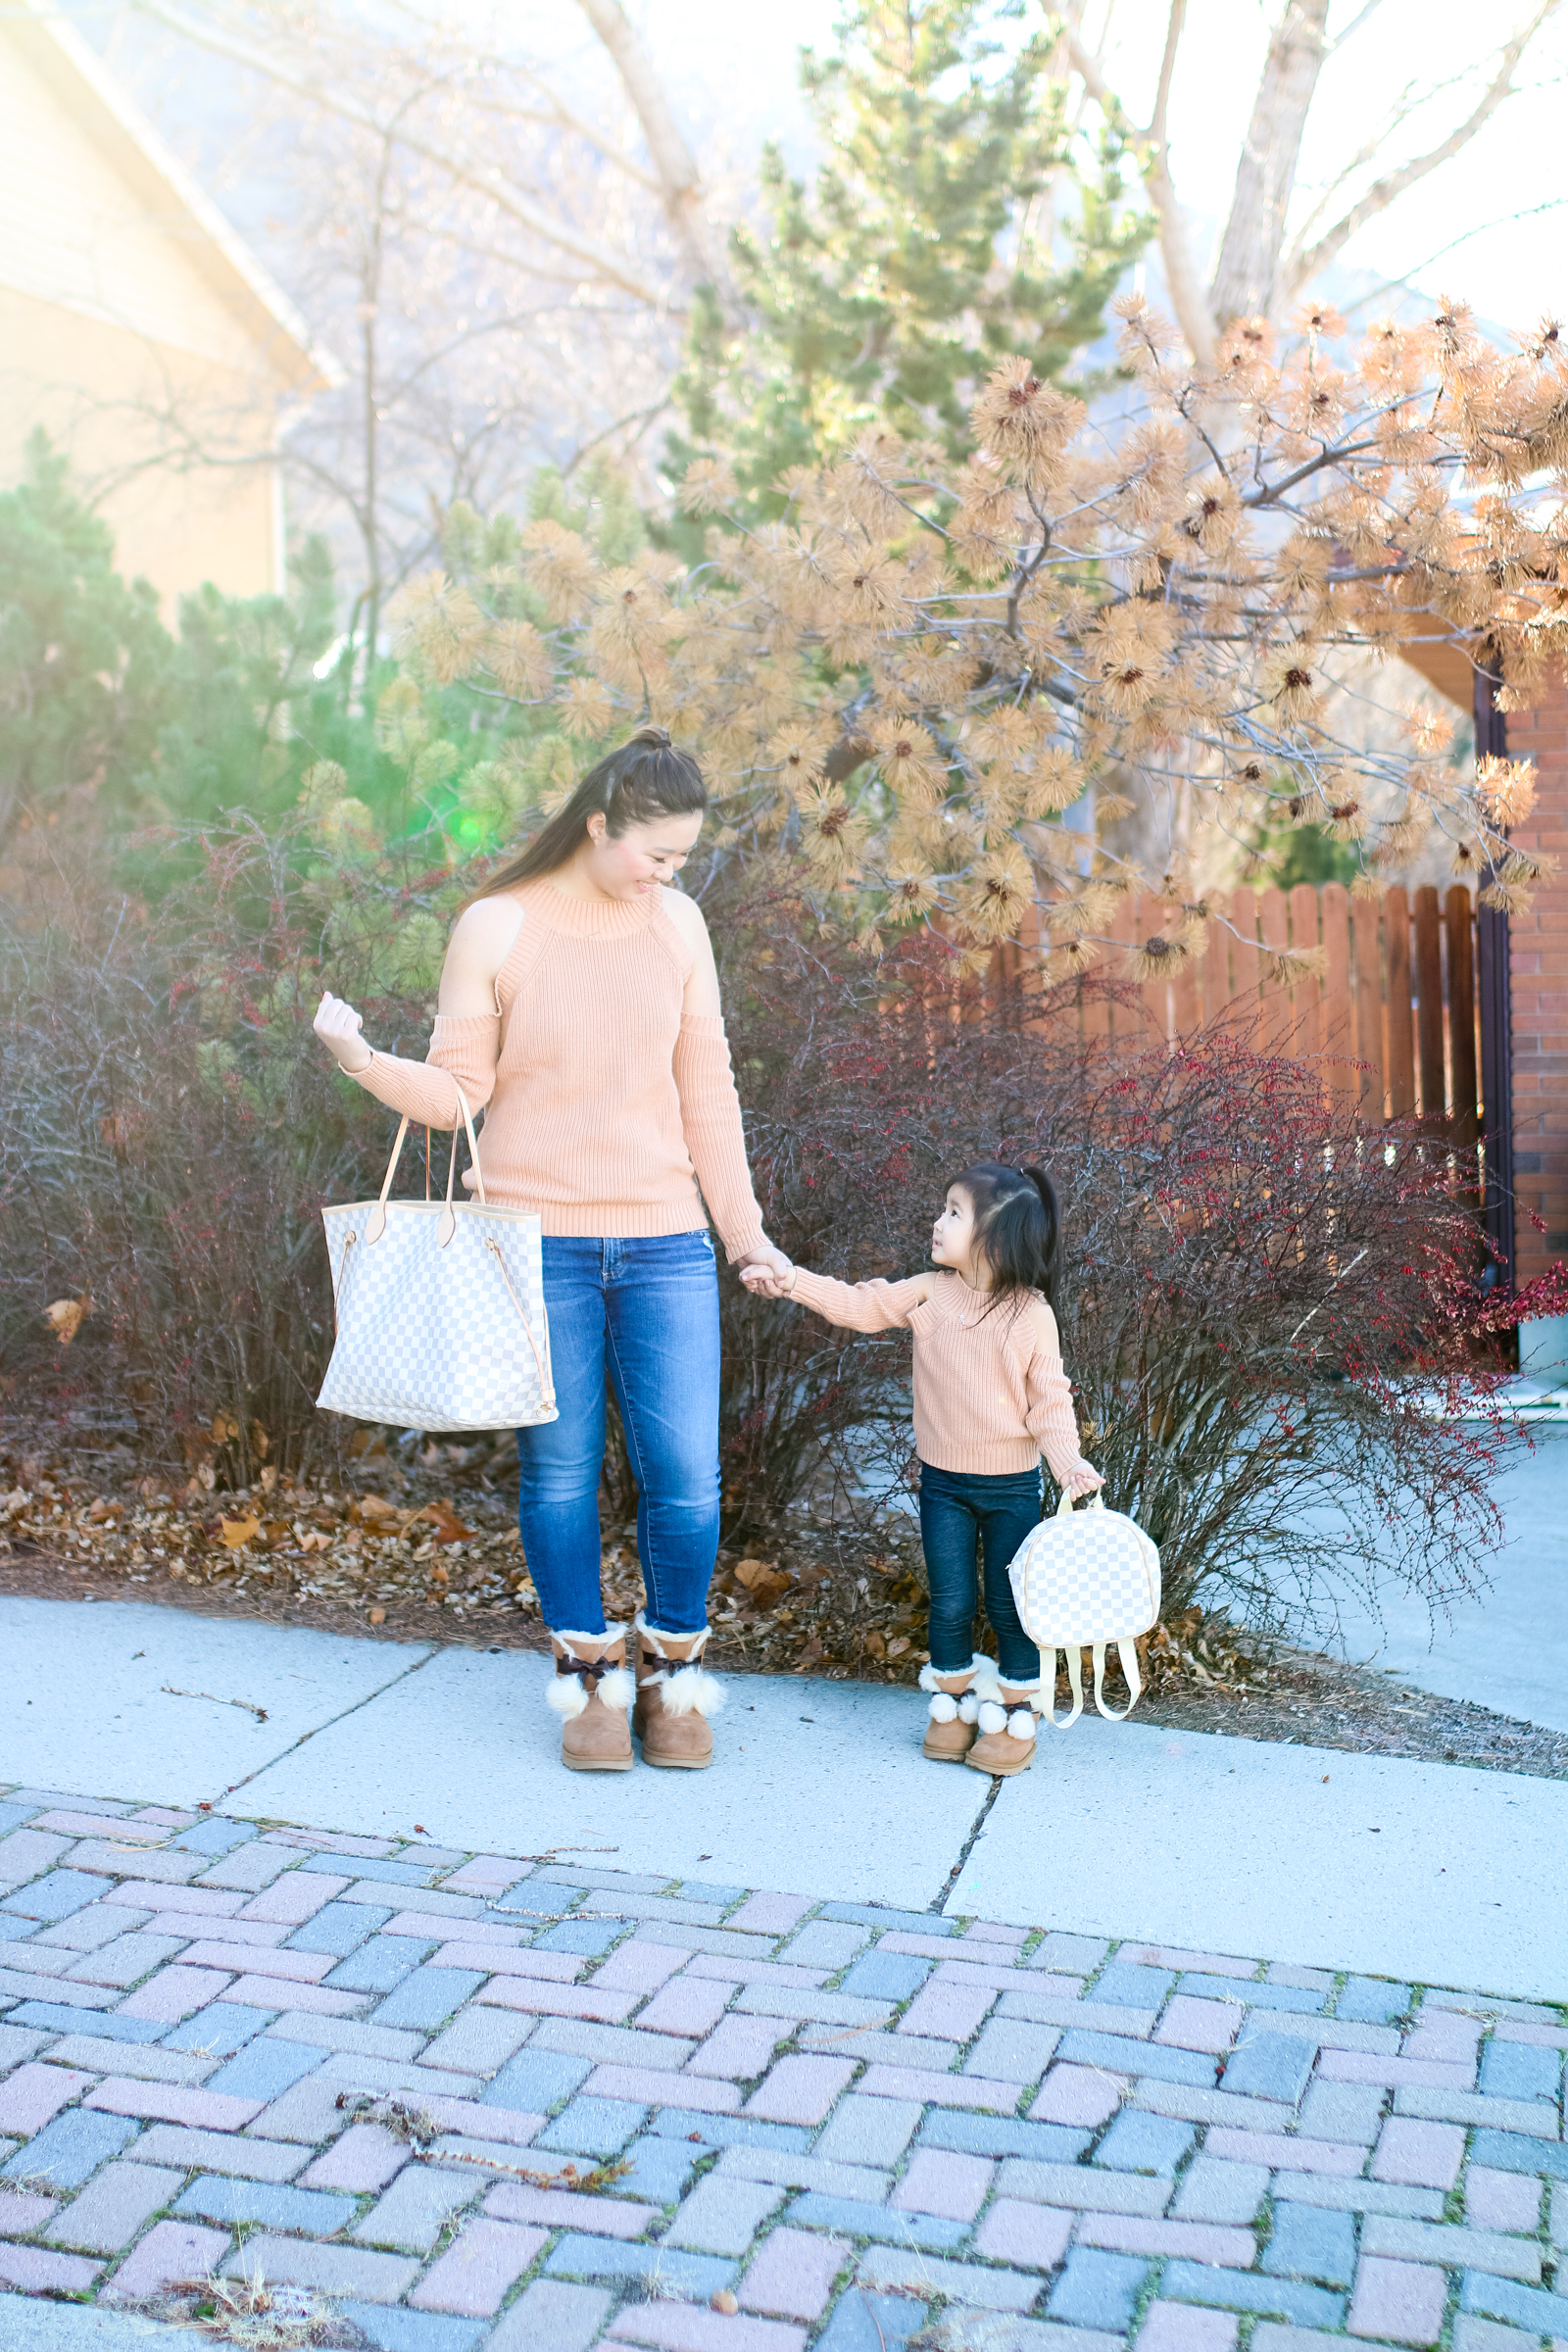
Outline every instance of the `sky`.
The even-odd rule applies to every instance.
[[[1492,322],[1523,328],[1568,302],[1568,204],[1563,203],[1561,102],[1568,70],[1567,10],[1532,45],[1520,74],[1522,87],[1468,148],[1371,222],[1346,251],[1346,264],[1392,282],[1411,277],[1423,292],[1467,295]],[[830,47],[838,0],[799,0],[777,9],[729,0],[629,0],[703,158],[744,157],[764,136],[778,137],[799,164],[809,155],[809,128],[795,87],[795,56],[802,43]],[[1469,0],[1337,0],[1328,22],[1331,40],[1358,18],[1364,21],[1326,65],[1303,157],[1304,178],[1321,183],[1375,133],[1397,95],[1416,77],[1450,85],[1407,134],[1401,153],[1425,151],[1468,112],[1487,77],[1478,70],[1529,1],[1479,9]],[[1178,191],[1201,237],[1211,238],[1229,204],[1241,142],[1279,0],[1193,0],[1172,99],[1172,153]],[[1163,41],[1166,0],[1112,0],[1113,79],[1136,121],[1147,120]]]

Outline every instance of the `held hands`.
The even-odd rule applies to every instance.
[[[743,1261],[738,1268],[742,1281],[753,1296],[772,1299],[790,1297],[794,1287],[795,1269],[791,1259],[770,1245],[764,1245],[764,1251]]]
[[[362,1016],[349,1004],[328,992],[324,994],[314,1020],[314,1030],[347,1074],[355,1075],[365,1072],[373,1055],[362,1034]]]

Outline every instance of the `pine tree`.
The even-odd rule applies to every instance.
[[[803,51],[802,75],[826,154],[812,186],[789,176],[777,148],[763,150],[762,188],[771,233],[736,230],[731,253],[745,317],[727,322],[712,293],[700,297],[677,395],[691,431],[668,450],[672,470],[681,474],[697,451],[722,445],[760,514],[778,511],[778,476],[838,450],[878,420],[906,435],[939,437],[953,456],[969,449],[968,405],[999,358],[1027,354],[1041,377],[1070,381],[1079,353],[1100,334],[1104,303],[1149,229],[1144,214],[1122,210],[1121,151],[1112,138],[1091,152],[1068,124],[1049,30],[1004,44],[995,33],[1024,17],[1025,0],[856,0],[838,24],[839,52],[824,61]]]
[[[112,803],[151,753],[172,700],[172,642],[159,619],[156,594],[146,581],[127,582],[115,570],[113,533],[72,488],[67,461],[36,428],[26,442],[24,478],[0,500],[0,846],[18,823],[49,822],[71,791],[84,788]]]

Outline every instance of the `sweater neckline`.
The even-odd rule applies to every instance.
[[[626,937],[647,926],[657,900],[652,892],[645,900],[619,901],[606,899],[590,900],[578,899],[560,890],[547,876],[540,879],[535,906],[545,926],[560,933],[581,937]]]
[[[963,1329],[976,1329],[997,1319],[1004,1334],[1008,1332],[1018,1318],[1000,1307],[985,1308],[984,1301],[986,1295],[975,1292],[954,1271],[943,1268],[928,1298],[927,1304],[941,1302],[945,1313]]]

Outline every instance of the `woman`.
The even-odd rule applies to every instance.
[[[708,797],[698,764],[660,728],[646,727],[590,771],[561,812],[465,907],[449,942],[430,1051],[423,1064],[374,1052],[362,1037],[361,1015],[327,993],[314,1026],[345,1071],[395,1111],[445,1130],[460,1119],[456,1080],[473,1108],[489,1104],[481,1153],[487,1194],[542,1216],[544,1280],[560,1419],[518,1431],[521,1538],[556,1653],[549,1702],[563,1718],[563,1763],[575,1770],[630,1770],[625,1628],[605,1625],[597,1495],[604,1452],[608,1365],[639,1492],[637,1535],[648,1603],[636,1620],[635,1726],[647,1763],[685,1769],[709,1765],[721,1689],[701,1665],[719,1516],[717,1278],[705,1204],[735,1265],[789,1269],[766,1240],[751,1183],[710,943],[698,906],[668,886],[697,844]]]

